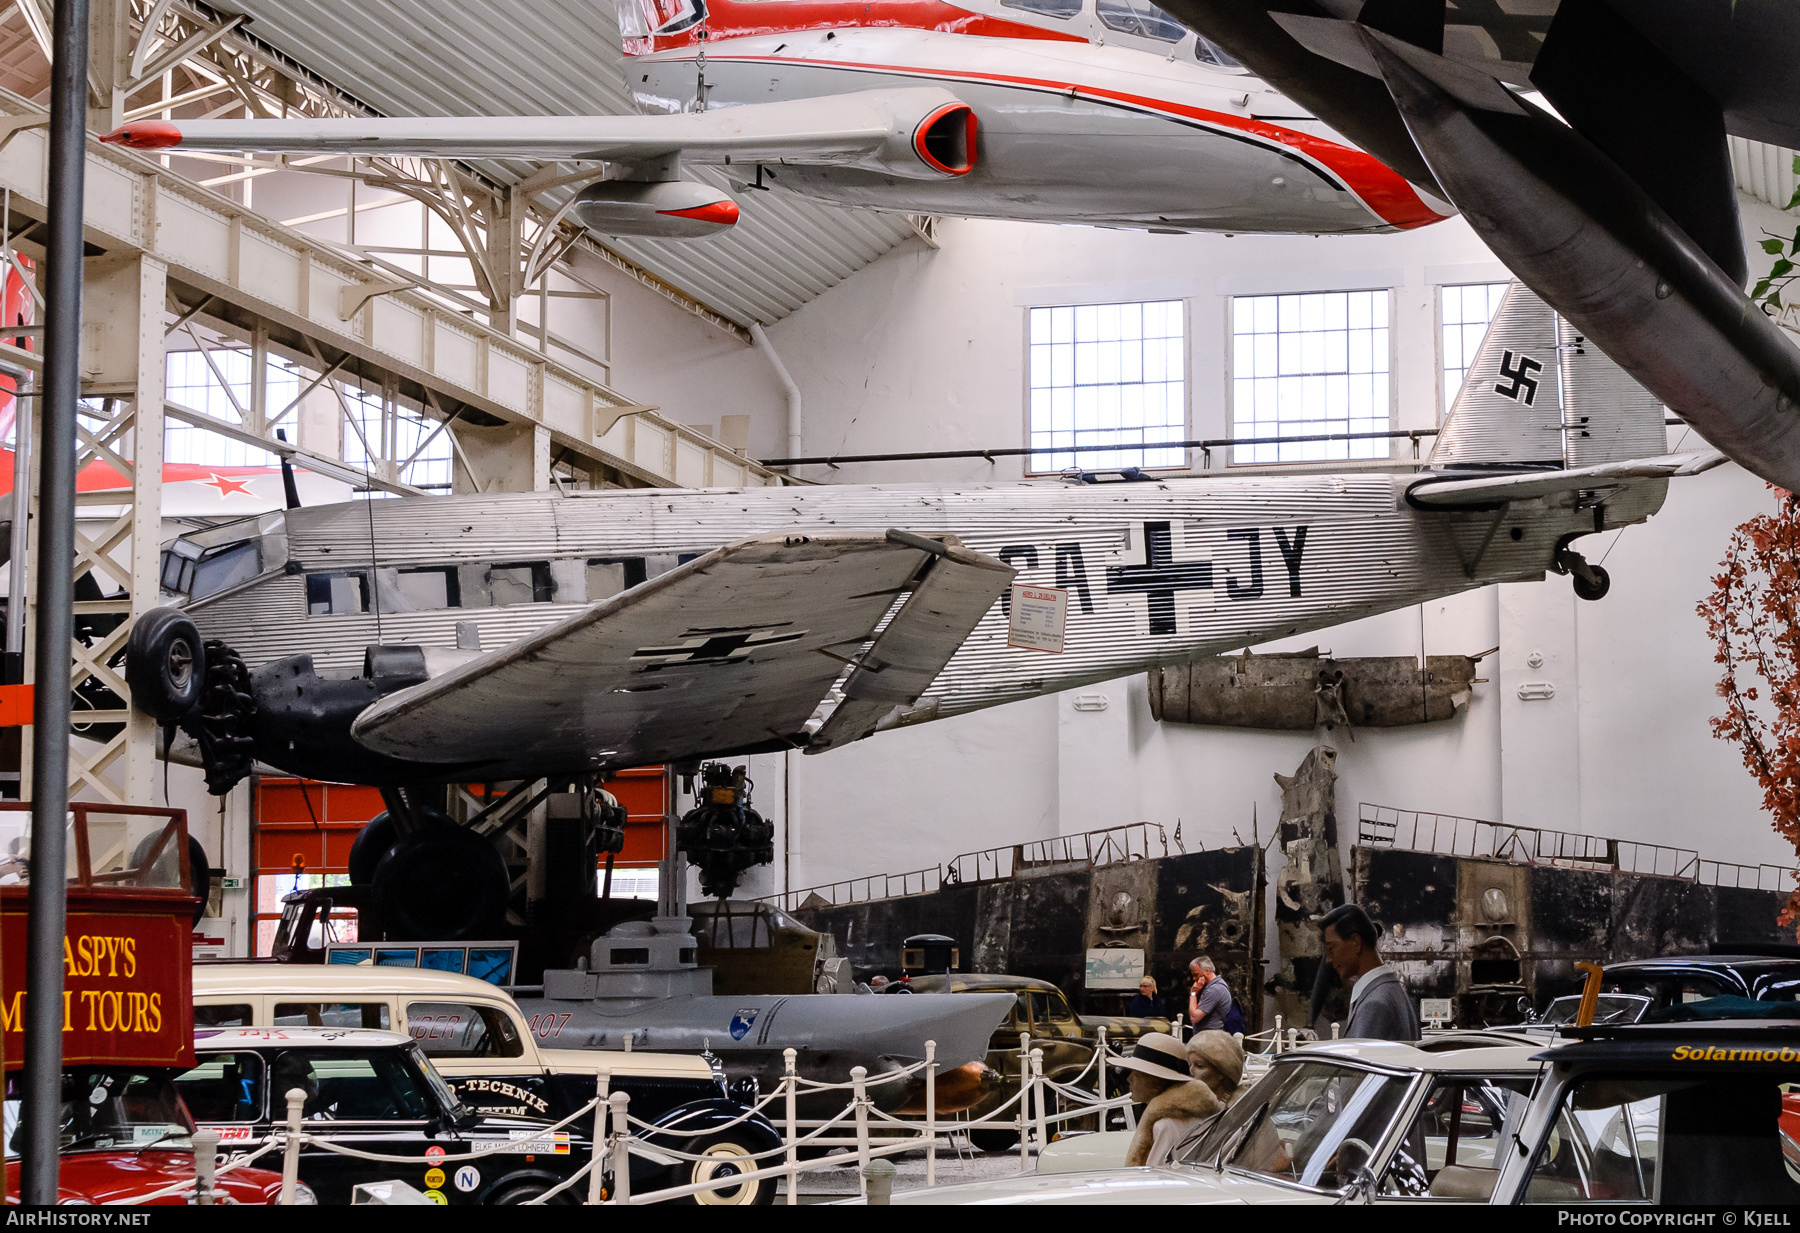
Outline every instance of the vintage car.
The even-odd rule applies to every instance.
[[[453,1204],[518,1204],[551,1190],[588,1160],[590,1127],[574,1126],[550,1133],[545,1120],[482,1114],[463,1106],[413,1040],[397,1033],[358,1029],[308,1028],[274,1029],[216,1028],[196,1031],[196,1066],[175,1080],[198,1125],[219,1132],[222,1150],[257,1143],[286,1123],[286,1092],[304,1091],[303,1124],[308,1136],[367,1153],[411,1158],[411,1165],[344,1155],[312,1141],[300,1150],[299,1175],[324,1204],[348,1204],[356,1184],[397,1179],[418,1185],[432,1201]],[[510,1147],[472,1162],[444,1159],[498,1144]],[[557,1198],[570,1203],[582,1197],[565,1192]]]
[[[196,1127],[173,1082],[173,1072],[165,1067],[70,1067],[62,1076],[62,1118],[58,1175],[59,1205],[135,1204],[180,1205],[192,1203],[196,1173],[191,1137]],[[281,1186],[281,1174],[246,1165],[217,1177],[213,1188],[216,1202],[262,1206],[277,1202]],[[9,1075],[4,1103],[6,1202],[18,1203],[21,1160],[13,1137],[20,1118],[19,1074]],[[317,1202],[310,1187],[297,1187],[295,1202],[306,1204]],[[181,1187],[171,1194],[145,1198],[172,1187]]]
[[[1671,1006],[1722,996],[1736,996],[1764,1002],[1800,1002],[1800,957],[1719,954],[1700,956],[1679,956],[1617,962],[1604,966],[1601,987],[1602,993],[1634,995],[1648,999],[1645,1015]]]
[[[1544,1068],[1542,1043],[1497,1043],[1481,1034],[1458,1034],[1439,1047],[1366,1040],[1341,1040],[1304,1046],[1276,1057],[1269,1073],[1178,1149],[1175,1163],[1159,1168],[1112,1167],[1031,1173],[1005,1179],[895,1194],[894,1203],[1069,1203],[1073,1204],[1328,1203],[1366,1197],[1378,1202],[1485,1201],[1494,1182],[1496,1161],[1525,1117],[1531,1091]]]
[[[1052,1172],[895,1195],[896,1203],[1294,1203],[1368,1200],[1380,1203],[1482,1202],[1498,1204],[1800,1204],[1800,1111],[1788,1093],[1800,1083],[1800,1018],[1620,1024],[1565,1029],[1555,1045],[1486,1045],[1464,1039],[1436,1047],[1357,1040],[1307,1046],[1279,1057],[1270,1074],[1181,1146],[1169,1167]]]
[[[714,1135],[671,1137],[666,1146],[712,1159],[708,1162],[633,1158],[633,1186],[639,1190],[711,1180],[754,1168],[745,1158],[781,1145],[779,1133],[762,1115],[749,1113],[756,1094],[746,1086],[728,1093],[719,1068],[703,1057],[679,1054],[543,1048],[537,1039],[554,1035],[553,1026],[526,1019],[508,992],[479,979],[451,973],[404,967],[221,964],[197,966],[193,975],[196,1024],[217,1027],[332,1027],[406,1031],[467,1108],[485,1114],[558,1121],[593,1098],[600,1070],[608,1073],[608,1090],[628,1093],[631,1115],[657,1125],[688,1132],[718,1125]],[[710,1194],[709,1203],[772,1203],[775,1182],[767,1180]]]
[[[1111,1046],[1125,1047],[1147,1032],[1170,1030],[1167,1019],[1076,1015],[1062,991],[1053,983],[1028,977],[994,974],[953,974],[910,977],[907,983],[915,993],[1012,993],[1015,1002],[1007,1017],[994,1031],[986,1059],[988,1077],[982,1097],[968,1109],[968,1118],[978,1118],[1001,1105],[1018,1090],[1021,1072],[1020,1038],[1029,1033],[1033,1049],[1042,1049],[1045,1077],[1066,1084],[1086,1070],[1082,1085],[1091,1090],[1097,1085],[1089,1065],[1102,1025]],[[1016,1131],[1005,1124],[990,1124],[969,1132],[974,1146],[989,1151],[1007,1150],[1018,1141]]]

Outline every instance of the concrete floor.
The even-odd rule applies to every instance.
[[[973,1149],[964,1139],[956,1138],[956,1151],[940,1146],[937,1158],[936,1177],[939,1185],[1017,1175],[1020,1170],[1018,1149],[992,1153]],[[811,1170],[803,1175],[799,1196],[800,1204],[823,1203],[857,1196],[860,1192],[854,1156],[849,1156],[842,1165]],[[924,1150],[887,1157],[896,1164],[895,1193],[925,1187],[926,1161]],[[778,1190],[775,1202],[779,1206],[787,1201],[784,1181]]]

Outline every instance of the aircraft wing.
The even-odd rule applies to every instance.
[[[372,704],[352,726],[356,740],[377,752],[430,763],[527,763],[572,771],[603,764],[628,766],[807,744],[805,724],[852,661],[851,692],[861,709],[839,726],[842,734],[916,699],[1013,578],[1012,567],[957,545],[890,530],[885,536],[761,537],[720,548],[501,650]],[[898,596],[912,594],[878,637],[877,631]],[[854,686],[865,672],[883,680],[879,687]],[[871,697],[881,705],[878,715],[866,714]]]
[[[944,88],[920,87],[860,92],[675,114],[573,117],[559,116],[281,119],[277,120],[140,120],[126,124],[100,140],[136,149],[408,156],[450,158],[516,158],[542,161],[589,160],[634,164],[675,156],[701,164],[858,164],[917,179],[963,174],[971,167],[975,149],[975,113]]]
[[[1707,450],[1689,453],[1600,464],[1582,468],[1548,471],[1529,471],[1471,478],[1426,477],[1407,490],[1407,500],[1415,506],[1446,509],[1493,508],[1504,503],[1529,500],[1561,493],[1615,486],[1631,479],[1662,478],[1698,474],[1728,461],[1720,451]]]

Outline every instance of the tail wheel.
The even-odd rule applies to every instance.
[[[688,1162],[682,1184],[716,1181],[757,1170],[765,1163],[753,1159],[757,1147],[726,1133],[704,1141],[693,1153],[704,1157],[701,1161]],[[765,1177],[735,1186],[700,1192],[690,1196],[687,1201],[697,1205],[716,1206],[765,1206],[773,1203],[776,1186],[774,1177]]]
[[[1573,587],[1576,595],[1583,600],[1596,601],[1604,597],[1610,588],[1610,577],[1602,567],[1595,565],[1589,567],[1591,578],[1585,577],[1579,572],[1573,572],[1572,577]]]

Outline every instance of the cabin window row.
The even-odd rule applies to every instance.
[[[438,566],[416,566],[310,572],[306,574],[306,601],[309,616],[370,612],[377,604],[383,614],[423,611],[501,607],[537,603],[593,603],[610,597],[693,559],[695,554],[661,554],[645,556]]]

